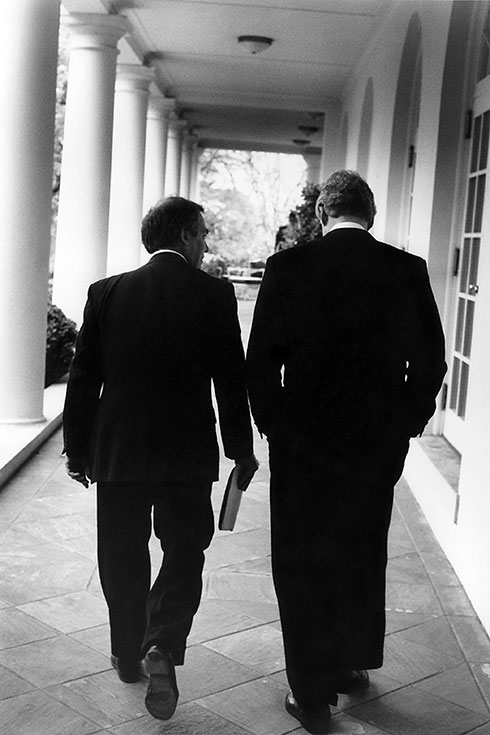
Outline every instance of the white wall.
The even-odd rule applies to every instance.
[[[373,42],[358,66],[344,95],[343,112],[347,112],[350,125],[347,155],[347,168],[356,168],[363,100],[368,81],[372,77],[374,90],[374,103],[371,139],[371,149],[367,177],[377,201],[378,213],[373,231],[374,236],[384,239],[387,227],[386,218],[389,172],[394,109],[401,58],[408,26],[414,13],[418,13],[422,26],[422,85],[413,217],[414,227],[411,238],[416,245],[416,252],[427,259],[429,252],[431,216],[436,157],[440,101],[447,37],[451,7],[451,2],[405,0],[394,3],[391,11],[380,26]]]
[[[363,102],[367,84],[372,78],[374,97],[370,152],[367,177],[377,199],[378,215],[372,234],[383,240],[388,227],[387,210],[393,120],[399,70],[407,30],[414,13],[418,13],[422,34],[422,74],[419,123],[410,242],[414,252],[428,260],[434,291],[443,317],[450,347],[454,298],[451,270],[452,252],[461,235],[463,210],[461,203],[469,145],[464,139],[465,92],[459,79],[452,87],[444,76],[453,2],[405,0],[393,3],[371,46],[359,63],[344,93],[340,117],[349,121],[346,160],[346,168],[357,168]],[[488,581],[490,558],[490,248],[483,245],[480,260],[479,290],[474,329],[472,358],[466,420],[466,438],[461,467],[459,516],[455,524],[456,495],[431,463],[418,444],[414,441],[406,466],[405,475],[484,625],[490,632],[490,585]],[[467,77],[474,78],[474,57],[478,51],[482,23],[474,23],[474,38],[466,46],[469,52],[463,63],[468,65]],[[481,244],[490,242],[490,181],[489,177],[484,227]],[[441,101],[446,115],[453,114],[459,118],[450,126],[447,119],[440,120]],[[453,37],[460,45],[453,53],[462,54],[458,27]],[[482,12],[475,3],[468,3],[467,12]],[[446,135],[452,135],[453,142],[448,144]],[[443,89],[450,99],[442,99]],[[447,184],[447,199],[442,189]]]

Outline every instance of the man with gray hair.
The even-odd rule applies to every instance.
[[[256,305],[247,356],[249,393],[253,417],[260,432],[266,435],[270,448],[272,561],[273,577],[280,609],[287,673],[291,689],[285,707],[310,733],[328,733],[330,717],[329,705],[336,705],[338,692],[352,694],[369,686],[368,670],[382,666],[385,625],[385,578],[388,533],[395,485],[401,474],[410,438],[420,434],[435,410],[435,400],[446,370],[443,332],[423,259],[376,240],[369,234],[376,212],[373,192],[356,171],[336,171],[324,185],[316,203],[316,214],[322,225],[323,238],[269,257]]]

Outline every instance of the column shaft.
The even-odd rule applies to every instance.
[[[197,140],[196,136],[188,133],[184,133],[182,143],[182,156],[181,165],[180,188],[180,195],[186,198],[190,198],[191,185],[192,180],[193,153],[196,146]]]
[[[170,117],[169,123],[166,172],[165,183],[165,196],[174,196],[179,195],[180,189],[181,163],[182,161],[182,138],[184,129],[186,125],[185,121]]]
[[[316,184],[320,183],[321,156],[316,154],[303,154],[303,157],[307,165],[307,170],[306,179],[308,183]]]
[[[53,300],[70,317],[80,324],[88,285],[106,275],[114,92],[117,45],[126,28],[126,20],[118,16],[84,14],[67,17],[71,35],[71,43],[65,125],[56,249]]]
[[[43,397],[46,342],[46,324],[48,289],[55,102],[59,15],[59,0],[15,0],[2,8],[0,39],[0,86],[2,97],[0,108],[0,281],[0,420],[4,424],[43,421]]]
[[[200,196],[199,166],[199,162],[202,151],[201,148],[195,147],[193,150],[191,168],[191,173],[190,192],[189,197],[194,201],[199,202]]]
[[[165,196],[165,178],[168,134],[168,120],[170,112],[166,103],[170,101],[162,97],[158,98],[150,97],[147,119],[145,159],[144,189],[143,202],[143,214],[152,206]]]
[[[115,102],[113,150],[110,207],[108,257],[107,268],[109,275],[133,269],[140,265],[142,255],[141,238],[140,233],[143,202],[143,188],[145,153],[146,123],[149,92],[149,85],[153,77],[153,72],[147,68],[130,65],[120,65],[117,72]]]

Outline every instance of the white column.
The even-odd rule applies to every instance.
[[[182,138],[182,147],[181,170],[179,192],[181,197],[189,198],[190,192],[192,158],[193,149],[196,143],[196,137],[185,131]]]
[[[303,157],[307,165],[307,170],[306,179],[308,183],[316,184],[320,183],[321,155],[313,154],[303,154]]]
[[[340,105],[335,105],[331,104],[324,111],[320,173],[320,183],[325,182],[334,171],[344,168],[346,164],[347,128],[347,118],[345,118],[342,125],[340,113]]]
[[[150,96],[148,108],[146,135],[145,168],[143,204],[143,215],[147,212],[151,206],[164,197],[165,193],[165,178],[169,117],[175,102],[166,98]]]
[[[165,197],[179,195],[180,189],[181,161],[182,161],[182,138],[184,130],[187,124],[186,121],[178,119],[174,115],[170,115],[167,150],[167,160],[165,182]]]
[[[53,294],[53,301],[80,325],[88,284],[106,275],[113,118],[117,44],[127,29],[127,21],[118,15],[79,14],[66,17],[71,34],[71,47],[66,108]]]
[[[114,128],[110,204],[107,273],[113,274],[134,269],[140,265],[142,252],[140,231],[143,205],[143,190],[145,155],[146,123],[149,94],[149,86],[154,77],[154,72],[146,67],[127,64],[122,64],[117,67],[115,92]]]
[[[29,423],[43,420],[43,404],[49,264],[51,204],[57,57],[60,1],[56,0],[17,0],[2,6],[0,25],[0,87],[2,100],[0,108],[0,423]]]
[[[189,196],[191,200],[199,202],[200,196],[199,166],[200,157],[203,150],[195,145],[192,155],[191,170],[190,192]]]

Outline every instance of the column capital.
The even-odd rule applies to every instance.
[[[172,114],[175,114],[176,105],[176,101],[175,98],[168,97],[164,97],[166,98],[163,98],[164,105],[165,117],[166,117],[170,118]]]
[[[190,131],[185,131],[183,137],[183,145],[191,151],[197,146],[198,136],[194,134]]]
[[[308,165],[312,164],[316,164],[320,157],[320,154],[316,153],[309,153],[305,152],[307,153],[302,153],[301,155],[304,160]]]
[[[148,117],[154,119],[168,119],[175,106],[175,102],[173,99],[165,98],[160,95],[150,94],[148,109]],[[170,101],[171,105],[168,104]]]
[[[116,78],[115,87],[116,91],[140,91],[148,93],[150,85],[155,80],[155,72],[151,69],[135,64],[117,64],[116,69]]]
[[[92,13],[77,13],[64,16],[63,23],[70,33],[70,49],[79,49],[84,48],[88,49],[103,48],[116,49],[118,41],[129,31],[129,23],[125,17],[113,15],[104,15]]]
[[[179,118],[174,114],[171,114],[169,123],[170,125],[170,131],[175,134],[181,137],[188,125],[188,123],[186,120]]]

